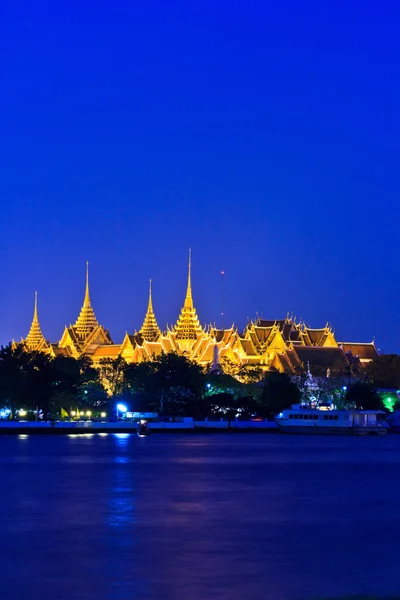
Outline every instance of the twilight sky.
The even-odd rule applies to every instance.
[[[70,15],[35,3],[3,18],[0,28],[0,171],[0,247],[1,251],[0,344],[26,335],[32,318],[34,290],[39,291],[39,314],[43,332],[52,342],[60,339],[64,325],[76,320],[84,295],[85,261],[90,263],[91,296],[97,318],[109,330],[115,342],[121,342],[125,332],[140,328],[146,310],[149,277],[153,279],[154,308],[160,326],[175,323],[185,295],[188,247],[192,247],[193,295],[201,322],[221,324],[221,270],[225,271],[225,323],[243,327],[248,317],[282,318],[289,311],[315,328],[332,322],[339,340],[376,342],[381,351],[400,351],[398,310],[400,293],[398,228],[399,216],[400,83],[399,10],[397,2],[287,2],[169,1],[127,2],[84,11],[79,4],[69,3]]]

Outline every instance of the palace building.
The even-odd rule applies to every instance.
[[[126,335],[121,344],[115,344],[108,331],[97,320],[90,300],[88,265],[86,263],[86,284],[83,304],[75,324],[65,328],[60,341],[55,344],[46,340],[41,329],[38,316],[38,298],[35,292],[33,320],[27,337],[19,343],[28,351],[38,351],[48,353],[51,357],[64,356],[77,358],[82,355],[90,356],[95,366],[103,359],[123,358],[128,362],[138,362],[150,360],[163,353],[174,352],[185,355],[205,368],[231,368],[251,365],[259,367],[264,371],[274,369],[296,376],[309,368],[314,375],[332,374],[351,375],[378,356],[374,342],[368,343],[338,342],[331,327],[327,324],[323,328],[313,329],[289,316],[280,320],[267,320],[259,318],[248,323],[242,333],[234,326],[227,329],[218,329],[214,326],[202,327],[193,302],[191,279],[191,258],[189,250],[188,281],[184,302],[175,325],[163,331],[159,327],[153,307],[151,279],[147,310],[140,331]]]

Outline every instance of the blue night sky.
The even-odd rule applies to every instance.
[[[339,339],[376,342],[383,351],[400,351],[398,317],[400,287],[398,230],[399,208],[400,83],[399,14],[396,3],[356,2],[189,2],[127,2],[83,12],[79,4],[69,4],[70,14],[52,13],[36,4],[4,17],[0,28],[1,234],[0,344],[26,335],[32,318],[34,290],[39,291],[39,314],[43,332],[52,342],[60,339],[64,325],[76,320],[84,295],[85,260],[90,262],[91,296],[97,318],[119,344],[125,332],[140,328],[146,310],[149,278],[153,278],[154,308],[161,327],[176,322],[185,295],[188,247],[192,248],[194,300],[202,323],[221,323],[221,270],[225,271],[225,323],[243,327],[248,317],[282,318],[289,311],[315,328],[331,322]]]

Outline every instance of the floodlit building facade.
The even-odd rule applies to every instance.
[[[174,326],[163,331],[159,327],[153,307],[151,280],[147,310],[140,331],[126,335],[121,344],[114,344],[109,332],[98,322],[90,299],[88,265],[86,265],[86,284],[83,304],[75,324],[65,328],[58,344],[51,343],[44,337],[39,323],[37,293],[35,297],[33,321],[27,336],[19,342],[28,351],[47,352],[51,357],[64,356],[77,358],[83,355],[90,357],[96,366],[103,359],[123,358],[128,362],[138,362],[151,360],[163,353],[174,352],[185,355],[205,368],[228,365],[238,366],[251,365],[259,367],[264,371],[273,369],[293,375],[301,374],[309,367],[316,375],[333,374],[350,375],[376,358],[378,354],[374,343],[357,343],[337,342],[333,330],[328,324],[319,329],[311,328],[289,316],[280,320],[267,320],[259,318],[248,323],[242,333],[234,326],[227,329],[201,326],[193,301],[191,279],[191,258],[189,252],[188,278],[186,294],[179,316]]]

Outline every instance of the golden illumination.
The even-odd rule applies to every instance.
[[[268,321],[261,318],[249,322],[242,333],[235,327],[219,329],[215,326],[202,327],[194,305],[192,289],[191,253],[189,249],[187,286],[183,304],[175,325],[163,332],[159,328],[153,307],[152,280],[150,284],[147,309],[141,329],[133,334],[126,334],[121,344],[114,344],[108,331],[96,319],[90,296],[88,263],[86,263],[86,274],[84,300],[75,324],[65,328],[59,344],[51,344],[44,338],[39,324],[37,292],[35,296],[33,320],[28,335],[21,343],[27,351],[42,351],[53,357],[61,356],[72,357],[89,356],[95,367],[100,367],[102,359],[116,359],[121,357],[129,363],[136,363],[151,360],[164,353],[174,352],[186,356],[206,369],[216,372],[222,370],[245,382],[247,375],[243,371],[243,367],[253,367],[263,371],[273,369],[291,374],[303,373],[308,360],[303,350],[309,348],[321,353],[331,352],[333,365],[335,350],[337,359],[340,355],[346,364],[345,341],[339,345],[329,324],[319,329],[312,329],[288,315],[285,319]],[[357,346],[357,358],[363,347],[368,346],[369,355],[376,350],[374,343],[366,344],[351,344],[350,349]],[[84,412],[71,411],[71,416],[84,416]],[[101,413],[102,418],[106,418],[106,413]]]

